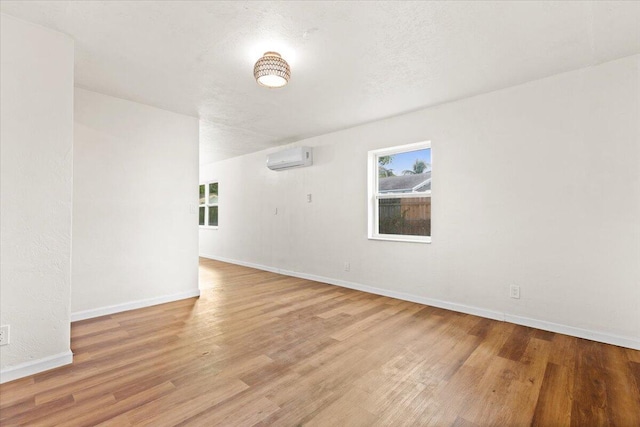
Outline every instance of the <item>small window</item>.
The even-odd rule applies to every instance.
[[[219,185],[218,181],[199,185],[199,225],[206,227],[218,227],[218,211],[219,209],[218,202],[219,192],[218,194]]]
[[[431,180],[432,170],[431,147],[429,142],[394,147],[369,152],[369,226],[368,237],[372,239],[423,242],[431,242]]]

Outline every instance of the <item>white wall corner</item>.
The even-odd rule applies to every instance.
[[[200,296],[200,289],[184,292],[147,299],[132,301],[125,303],[76,312],[71,314],[71,322],[74,322],[93,318],[122,312],[162,304]]]
[[[0,384],[12,381],[29,376],[70,364],[73,362],[73,354],[71,350],[58,354],[27,362],[14,366],[5,369],[0,372]]]
[[[0,172],[0,216],[2,220],[0,238],[0,319],[3,325],[10,325],[13,333],[11,345],[2,347],[0,361],[1,382],[5,382],[66,364],[71,363],[69,318],[71,285],[72,187],[74,41],[69,35],[0,13],[0,49],[2,56],[0,63],[0,136],[2,149]],[[47,190],[38,195],[38,203],[48,207],[46,221],[42,221],[41,214],[34,207],[33,193],[42,187],[45,182]]]

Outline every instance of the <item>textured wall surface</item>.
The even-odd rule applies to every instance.
[[[198,220],[196,207],[198,200],[198,119],[77,88],[75,98],[73,238],[73,272],[72,313],[102,309],[108,306],[126,306],[132,302],[174,295],[192,294],[198,290]]]
[[[201,181],[220,180],[219,230],[201,229],[200,250],[202,254],[343,281],[484,310],[500,316],[516,316],[626,338],[628,343],[640,345],[640,148],[639,55],[615,61],[303,141],[296,144],[314,146],[314,166],[274,173],[265,167],[266,151],[227,160],[201,168]],[[423,244],[367,240],[367,152],[374,149],[431,140],[433,156],[432,244]],[[511,284],[521,285],[521,300],[510,299],[508,291]],[[344,262],[350,262],[352,271],[344,272]],[[311,192],[313,203],[305,201]]]
[[[11,344],[0,348],[0,367],[3,371],[19,365],[33,362],[69,351],[70,337],[70,303],[73,123],[73,40],[62,34],[2,14],[1,29],[1,117],[1,193],[0,322],[11,326]]]

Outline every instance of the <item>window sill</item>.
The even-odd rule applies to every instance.
[[[419,243],[425,243],[430,244],[432,241],[431,236],[426,237],[426,236],[419,237],[413,236],[389,235],[383,235],[385,236],[377,235],[372,236],[368,236],[368,240],[392,241],[398,242]]]
[[[214,230],[218,230],[219,226],[199,226],[199,229]]]

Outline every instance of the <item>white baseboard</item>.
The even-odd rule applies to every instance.
[[[200,289],[196,290],[158,297],[128,302],[120,304],[103,307],[71,313],[71,322],[83,320],[122,312],[156,305],[180,300],[200,296]]]
[[[320,282],[379,295],[421,304],[450,310],[492,319],[503,321],[505,317],[503,313],[471,306],[434,299],[414,295],[370,286],[342,280],[285,270],[281,270],[277,272],[281,274]]]
[[[640,340],[627,337],[590,330],[575,327],[556,323],[509,314],[505,314],[505,321],[516,324],[576,337],[633,349],[640,350]]]
[[[232,264],[248,267],[280,274],[285,274],[280,272],[284,270],[264,265],[248,262],[222,257],[214,256],[212,255],[200,254],[199,257],[215,260]]]
[[[73,360],[73,354],[70,349],[68,351],[58,354],[13,366],[0,371],[0,384],[43,372],[52,369],[71,364]]]
[[[591,330],[583,329],[561,324],[509,314],[492,310],[419,296],[332,278],[297,272],[257,264],[204,254],[200,254],[201,257],[272,272],[289,276],[311,280],[365,292],[450,310],[520,325],[604,343],[633,349],[640,350],[640,340],[631,337],[627,337]]]

